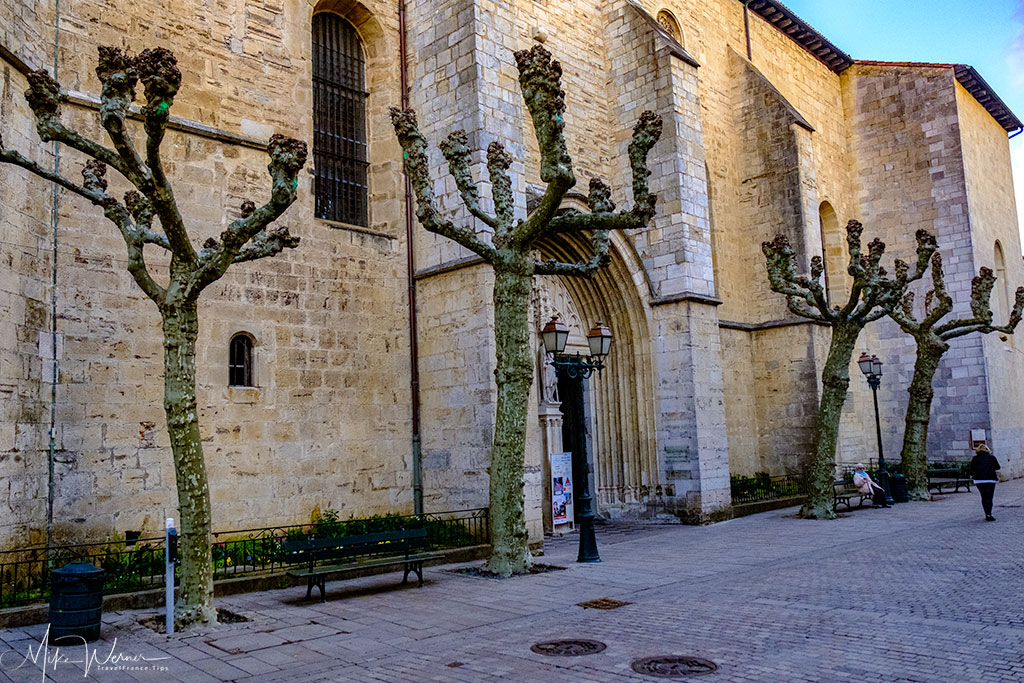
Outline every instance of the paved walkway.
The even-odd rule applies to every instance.
[[[94,651],[105,658],[115,637],[119,655],[168,659],[122,664],[146,670],[89,670],[88,681],[240,681],[297,683],[319,681],[655,681],[630,669],[633,659],[658,655],[697,656],[719,665],[704,681],[1024,681],[1024,479],[998,486],[994,523],[984,523],[977,493],[948,494],[933,502],[855,511],[832,523],[794,519],[795,509],[767,513],[705,527],[632,525],[598,530],[602,564],[576,565],[574,537],[550,541],[545,561],[568,569],[496,582],[432,567],[423,588],[397,588],[398,574],[330,583],[327,603],[304,603],[304,587],[223,598],[218,604],[251,618],[251,622],[222,626],[205,633],[164,637],[137,623],[154,610],[106,614],[103,638]],[[42,660],[12,669],[40,639],[45,626],[0,631],[1,680],[43,681]],[[592,638],[608,645],[602,653],[579,657],[547,657],[529,650],[537,640]],[[61,663],[48,681],[82,681],[83,664]],[[606,597],[632,603],[614,610],[582,609],[576,603]],[[61,657],[83,658],[80,647],[60,651]]]

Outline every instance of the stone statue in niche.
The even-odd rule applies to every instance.
[[[545,350],[542,343],[539,350],[539,357],[538,367],[540,368],[541,382],[541,402],[547,404],[559,404],[560,400],[558,396],[557,383],[557,373],[549,355]]]

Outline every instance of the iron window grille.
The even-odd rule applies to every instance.
[[[230,340],[229,359],[229,386],[250,387],[254,386],[252,365],[252,355],[253,341],[247,334],[237,334]]]
[[[315,214],[317,218],[368,227],[368,177],[366,112],[365,65],[360,37],[351,23],[333,13],[321,13],[313,16],[313,67],[315,199]]]

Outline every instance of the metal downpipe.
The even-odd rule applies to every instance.
[[[420,392],[418,362],[418,348],[417,305],[414,256],[414,229],[413,196],[409,174],[403,171],[405,188],[405,219],[407,246],[407,269],[410,347],[410,376],[412,423],[412,453],[414,512],[418,515],[423,513],[422,461],[420,415]],[[407,59],[408,55],[407,41],[406,0],[398,0],[400,70],[401,86],[401,106],[404,111],[410,107]]]

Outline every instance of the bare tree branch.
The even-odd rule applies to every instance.
[[[514,53],[519,73],[519,79],[524,101],[531,117],[541,153],[540,179],[548,185],[539,204],[527,220],[516,227],[510,235],[510,244],[530,247],[544,231],[560,206],[566,192],[575,185],[576,181],[563,133],[565,106],[564,91],[560,88],[561,64],[551,58],[551,53],[538,44],[529,50],[521,50]]]
[[[992,326],[991,329],[1006,334],[1012,334],[1015,328],[1021,321],[1024,310],[1024,287],[1018,287],[1015,292],[1015,302],[1008,318],[1008,322],[1004,325],[1000,326]]]
[[[288,227],[284,227],[278,230],[270,232],[263,231],[259,233],[247,244],[240,249],[232,262],[237,263],[259,259],[278,254],[287,248],[296,248],[300,241],[299,237],[290,235]]]
[[[61,93],[59,84],[42,69],[28,74],[29,89],[25,92],[25,97],[35,117],[37,133],[44,142],[57,141],[81,152],[115,169],[130,180],[130,172],[117,153],[80,135],[67,127],[60,121],[61,105],[64,97]]]
[[[534,262],[534,273],[541,275],[561,275],[565,276],[589,278],[599,269],[607,266],[610,261],[609,249],[611,244],[608,231],[601,230],[594,233],[592,242],[595,252],[593,257],[588,262],[572,263],[566,263],[555,260],[539,260]]]
[[[140,187],[151,201],[170,242],[175,257],[189,263],[194,263],[197,257],[186,230],[171,188],[165,175],[160,154],[160,148],[169,118],[169,110],[181,82],[181,74],[177,67],[174,55],[165,48],[146,49],[134,59],[135,68],[143,84],[146,104],[141,111],[147,136],[146,147],[146,162],[152,174],[153,185],[150,191]]]
[[[102,207],[106,217],[117,226],[125,242],[128,254],[128,264],[127,269],[143,292],[158,305],[163,301],[166,291],[152,277],[145,263],[143,232],[149,231],[140,231],[134,223],[128,209],[106,193],[107,186],[105,165],[95,160],[88,160],[82,171],[84,188],[99,197],[98,205]]]
[[[472,214],[493,229],[498,227],[498,220],[484,212],[479,205],[479,191],[473,180],[470,168],[470,151],[468,145],[468,138],[466,132],[460,129],[452,132],[439,146],[444,157],[448,161],[450,173],[454,178],[464,204]]]
[[[187,295],[196,296],[207,286],[221,277],[247,243],[261,233],[293,203],[296,197],[298,182],[297,175],[307,160],[307,148],[304,142],[276,134],[270,138],[267,150],[271,159],[268,170],[272,180],[271,199],[258,208],[248,201],[244,204],[242,217],[232,222],[221,235],[219,244],[214,241],[202,250],[195,273],[189,282]],[[287,229],[270,234],[264,233],[262,244],[247,253],[250,257],[242,260],[252,260],[256,254],[280,244],[282,249],[297,246],[298,239],[287,234]]]
[[[147,189],[151,188],[152,178],[150,170],[144,165],[128,135],[125,126],[125,119],[135,96],[135,86],[138,80],[133,58],[119,49],[100,45],[98,63],[96,72],[102,84],[100,115],[101,124],[110,137],[127,170],[132,174],[129,178],[136,186]]]
[[[508,172],[513,160],[500,142],[494,141],[489,144],[487,152],[487,165],[492,186],[492,194],[497,220],[496,240],[504,241],[507,235],[507,231],[512,224],[514,209],[514,198],[512,193],[511,180]]]
[[[795,252],[786,236],[778,234],[772,242],[764,242],[761,249],[765,255],[770,286],[773,291],[787,296],[787,305],[790,310],[800,316],[822,321],[831,321],[837,313],[829,307],[820,281],[823,270],[820,260],[812,261],[812,276],[798,275],[795,271]],[[803,301],[797,304],[798,299]]]
[[[125,194],[125,204],[134,219],[137,230],[144,244],[154,244],[160,246],[169,251],[171,249],[169,241],[165,234],[153,232],[151,229],[154,213],[151,203],[142,195],[136,191],[130,191]]]
[[[50,181],[87,199],[97,205],[102,205],[102,196],[85,188],[23,156],[18,151],[2,149],[2,140],[0,140],[0,161],[21,166],[36,175]]]
[[[425,229],[453,240],[493,264],[497,258],[496,250],[477,236],[471,229],[464,227],[456,227],[452,222],[442,219],[435,207],[435,198],[430,180],[426,154],[427,142],[417,128],[416,117],[414,111],[403,111],[392,106],[389,111],[397,136],[404,152],[405,166],[410,178],[417,201],[417,217]]]
[[[549,234],[579,232],[585,230],[641,229],[647,226],[654,214],[656,197],[649,192],[647,180],[650,174],[646,161],[648,153],[660,137],[663,125],[661,118],[650,112],[644,112],[634,128],[632,140],[629,146],[630,165],[632,170],[634,206],[631,210],[618,213],[611,213],[612,209],[605,211],[592,210],[591,214],[575,213],[553,218],[547,230]]]

